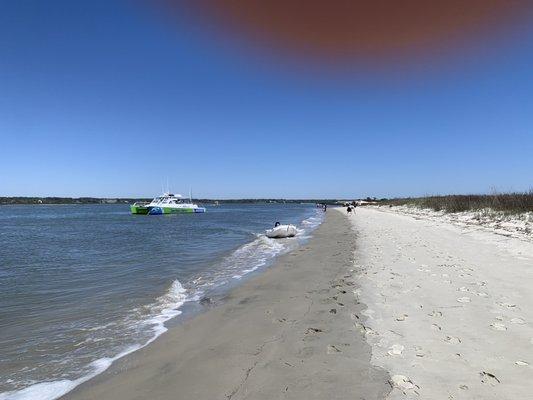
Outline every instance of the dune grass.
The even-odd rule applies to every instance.
[[[487,209],[511,214],[529,212],[533,212],[533,189],[528,192],[518,193],[497,193],[485,195],[455,195],[433,196],[414,198],[401,198],[382,201],[381,204],[398,206],[405,205],[416,206],[422,208],[432,209],[436,211],[443,211],[451,213]]]

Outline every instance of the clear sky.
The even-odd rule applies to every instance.
[[[203,29],[190,16],[171,21],[143,5],[129,1],[0,1],[0,196],[156,196],[168,179],[172,191],[187,193],[192,186],[195,196],[225,198],[258,197],[316,198],[382,197],[433,194],[526,190],[533,188],[533,32],[523,25],[501,37],[480,44],[475,51],[457,51],[448,56],[412,65],[400,63],[371,71],[354,65],[335,72],[280,59],[242,45]]]

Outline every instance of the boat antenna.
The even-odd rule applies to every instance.
[[[190,203],[192,203],[192,188],[190,187],[189,193]]]

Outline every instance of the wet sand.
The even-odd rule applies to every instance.
[[[349,221],[337,211],[331,210],[308,244],[297,250],[280,258],[277,264],[232,291],[222,303],[171,329],[149,346],[118,361],[105,372],[68,393],[63,399],[162,399],[384,399],[390,391],[389,376],[384,370],[370,365],[371,349],[358,325],[364,318],[360,312],[368,307],[359,302],[354,294],[358,288],[354,276],[353,256],[355,240]]]

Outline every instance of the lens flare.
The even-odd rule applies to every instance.
[[[349,0],[314,1],[310,0],[179,0],[164,2],[177,13],[185,7],[211,27],[214,22],[217,29],[245,40],[257,48],[293,56],[329,60],[376,60],[436,53],[462,46],[467,42],[488,37],[527,15],[531,16],[533,2],[513,0],[454,0],[438,1],[416,0],[369,0],[363,1]]]

